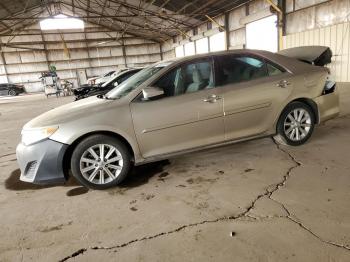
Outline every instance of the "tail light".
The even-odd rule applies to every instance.
[[[326,95],[334,92],[336,88],[336,82],[334,81],[327,80],[325,84],[325,87],[324,87],[322,95]]]

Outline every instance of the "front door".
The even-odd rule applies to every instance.
[[[226,55],[217,58],[218,70],[217,68],[218,81],[221,86],[223,94],[224,102],[225,140],[234,140],[263,134],[271,129],[284,101],[290,96],[293,83],[291,75],[282,68],[272,63],[261,58],[248,55]]]
[[[180,65],[166,73],[151,86],[160,88],[164,90],[164,96],[154,100],[142,101],[142,93],[135,101],[131,103],[131,110],[137,139],[142,155],[146,158],[159,155],[178,152],[216,143],[224,141],[223,100],[219,89],[215,88],[213,64],[212,58],[207,58]]]

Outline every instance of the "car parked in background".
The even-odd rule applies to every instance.
[[[14,84],[6,83],[2,83],[4,84],[0,84],[0,95],[4,95],[17,96],[17,95],[25,92],[24,87],[23,85]]]
[[[100,95],[104,95],[118,85],[119,85],[138,72],[142,70],[142,68],[139,68],[135,69],[131,69],[125,70],[123,71],[111,78],[106,82],[102,84],[92,85],[84,85],[78,88],[72,90],[76,98],[76,100],[78,100],[91,96]]]
[[[264,51],[250,50],[237,50],[199,55],[155,64],[144,69],[108,93],[104,96],[92,97],[54,109],[32,120],[23,127],[21,143],[17,146],[17,157],[21,172],[20,180],[40,184],[62,182],[66,180],[70,169],[75,178],[84,186],[95,189],[105,189],[121,183],[130,173],[132,166],[154,161],[189,152],[266,136],[274,136],[277,142],[293,146],[303,145],[312,135],[315,125],[336,117],[339,113],[339,98],[335,82],[330,79],[328,69],[322,66],[330,62],[330,57],[320,59],[319,48],[310,48],[306,57],[298,51],[292,54],[285,51],[284,55]],[[314,58],[318,59],[318,67],[315,64]]]
[[[90,78],[87,80],[87,84],[90,85],[98,84],[99,83],[103,83],[104,79],[106,81],[107,79],[113,75],[116,71],[109,71],[109,72],[103,75]]]

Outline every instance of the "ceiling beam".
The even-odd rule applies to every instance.
[[[101,13],[103,14],[105,10],[108,0],[105,0],[103,4]],[[101,18],[100,17],[98,23],[100,23]]]
[[[19,16],[23,15],[23,11],[19,11],[19,12],[14,13],[11,15],[9,15],[0,19],[1,20],[5,20],[9,18],[11,18],[11,20],[21,19],[21,17]],[[37,4],[39,5],[36,5],[26,9],[26,13],[28,13],[38,8],[41,8],[45,5],[41,4]]]
[[[199,12],[200,12],[204,9],[215,3],[218,4],[218,2],[222,2],[220,1],[214,0],[210,0],[208,1],[203,5],[202,5],[190,14],[190,17],[193,18],[197,17],[198,15],[195,14]]]
[[[166,0],[159,6],[159,9],[165,8],[163,7],[165,6],[172,0]]]
[[[5,11],[11,15],[13,15],[13,12],[4,4],[0,2],[0,7],[5,10]]]
[[[56,35],[59,33],[55,32],[49,32],[38,30],[39,31],[33,30],[24,30],[26,29],[22,30],[22,33],[18,34],[19,33],[14,34],[9,33],[1,34],[1,36],[30,36],[41,35],[41,33],[44,35]],[[109,30],[111,29],[105,30],[100,30],[96,29],[96,30],[87,31],[85,32],[86,34],[93,33],[109,33],[118,32],[115,30]],[[65,35],[76,34],[80,34],[85,33],[82,31],[64,31],[63,34]],[[123,37],[126,38],[136,38],[134,37]],[[142,38],[140,37],[139,37],[137,38]]]
[[[73,0],[71,0],[71,4],[73,15],[74,17],[75,15],[75,1]]]
[[[24,4],[22,0],[20,0],[24,7],[22,13],[25,13],[28,7],[29,1],[30,1],[32,0],[27,0],[25,4]]]
[[[23,24],[23,22],[19,17],[18,21],[13,24],[9,25],[9,28],[0,32],[0,36],[1,35],[5,33],[8,33],[10,31],[19,30],[29,25],[27,24],[33,24],[30,22],[33,22],[37,20],[36,16],[40,15],[44,11],[40,10],[41,11],[37,12],[31,16],[32,20],[31,19],[29,23],[27,20],[27,22]],[[14,28],[18,25],[21,24],[22,22],[22,25],[18,28]]]
[[[89,12],[93,14],[98,15],[99,18],[104,19],[104,15],[98,12],[94,11],[88,10],[85,8],[76,6],[76,8],[85,12]],[[132,26],[141,29],[145,29],[143,25],[138,24],[134,23],[129,23]],[[161,34],[158,29],[153,29],[151,28],[147,31],[151,31],[153,32],[159,36],[161,36]],[[121,19],[113,18],[110,19],[126,24],[124,23],[128,23],[128,22]],[[131,28],[130,30],[126,30],[128,34],[132,34],[133,29]],[[148,37],[148,39],[152,39],[154,41],[158,42],[155,37]],[[70,4],[64,3],[62,3],[63,5],[70,6]],[[123,31],[124,30],[123,28],[119,28],[119,30]],[[137,36],[143,36],[144,38],[144,35],[137,34],[139,35]],[[91,22],[91,20],[87,20],[87,22]],[[118,31],[118,29],[116,29],[114,30]],[[88,18],[91,19],[91,16]],[[103,26],[106,26],[104,23]],[[108,19],[107,17],[106,19]],[[147,38],[146,36],[145,38]]]
[[[138,38],[146,39],[155,43],[159,43],[160,42],[159,39],[143,35],[144,34],[136,34],[132,32],[127,32],[128,35]],[[120,29],[117,29],[109,25],[103,24],[104,25],[97,24],[99,23],[92,21],[94,20],[91,20],[88,22],[94,25],[103,27],[110,30],[114,32],[120,32]]]
[[[180,9],[175,12],[177,13],[181,13],[182,12],[188,7],[192,5],[195,6],[195,4],[200,0],[195,0],[193,1],[192,1],[186,4]]]
[[[2,21],[0,19],[0,24],[2,24],[5,28],[10,29],[10,27]]]
[[[161,18],[157,15],[146,15],[148,14],[141,15],[133,14],[113,15],[103,15],[103,17],[101,12],[101,15],[95,16],[91,15],[87,16],[80,16],[76,18],[83,18],[81,19],[88,18],[128,18],[132,17],[139,18],[155,18],[153,17]],[[1,18],[0,20],[6,21],[15,20],[22,19],[20,20],[25,20],[32,19],[29,17],[8,17],[4,18]],[[162,19],[165,20],[167,20],[165,16],[173,17],[180,16],[186,16],[186,14],[181,14],[173,13],[175,14],[170,14],[162,15]],[[38,19],[42,19],[53,18],[50,16],[41,16],[43,17],[38,17]],[[206,15],[203,13],[197,13],[199,14],[194,14],[197,15]],[[59,19],[61,18],[56,18]]]
[[[164,20],[166,20],[178,23],[178,24],[182,24],[184,26],[192,26],[192,24],[183,22],[182,20],[175,20],[172,18],[162,16],[159,12],[150,10],[144,10],[144,13],[150,15],[154,15],[154,16]],[[127,3],[120,0],[108,0],[111,2],[120,4],[127,8],[132,9],[137,11],[141,10],[137,7]],[[170,12],[168,9],[168,13]]]

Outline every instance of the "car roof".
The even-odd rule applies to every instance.
[[[227,50],[223,51],[213,52],[202,54],[200,54],[189,56],[167,60],[170,61],[177,62],[181,62],[195,59],[199,58],[203,58],[215,56],[220,56],[224,55],[237,54],[237,55],[242,54],[247,54],[265,56],[273,56],[277,54],[267,51],[263,50],[245,49],[236,49],[234,50]]]
[[[284,68],[288,71],[293,72],[300,72],[304,70],[310,69],[310,65],[302,62],[294,58],[288,57],[281,54],[271,52],[263,50],[247,49],[236,49],[234,50],[229,50],[225,51],[213,52],[202,54],[167,60],[159,62],[158,64],[163,63],[168,63],[173,65],[191,61],[195,59],[205,58],[210,57],[216,56],[233,55],[235,54],[240,55],[255,55],[263,58],[273,62],[279,65]]]

